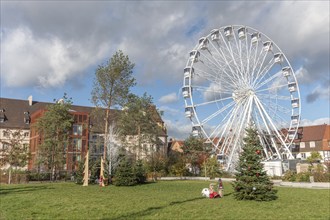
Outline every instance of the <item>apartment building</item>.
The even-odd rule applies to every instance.
[[[71,171],[76,170],[79,161],[83,159],[88,151],[90,152],[90,158],[99,158],[103,155],[104,149],[104,128],[101,127],[104,126],[104,119],[102,117],[91,117],[91,113],[95,108],[91,107],[72,105],[70,111],[73,116],[74,120],[71,131],[69,133],[69,142],[68,146],[64,146],[64,155],[66,163],[64,165],[63,170]],[[32,157],[27,166],[28,170],[38,169],[36,159],[38,147],[43,141],[41,137],[33,126],[46,110],[46,106],[54,103],[52,103],[33,101],[32,96],[31,96],[26,100],[21,100],[5,98],[0,98],[0,150],[4,147],[3,141],[10,138],[6,133],[7,129],[13,130],[18,129],[22,130],[24,133],[24,143],[29,145],[30,152]],[[163,121],[156,110],[154,113],[154,119],[161,128],[162,131],[159,135],[160,145],[155,147],[157,149],[164,150],[167,145],[167,132]],[[117,110],[111,110],[111,115],[115,118],[119,111]],[[117,144],[121,144],[118,139],[114,140]]]

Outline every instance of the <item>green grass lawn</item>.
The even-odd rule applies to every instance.
[[[225,182],[225,196],[221,199],[210,199],[201,197],[201,190],[210,184],[206,181],[160,181],[160,182],[131,187],[119,187],[113,186],[101,188],[95,185],[85,187],[71,183],[56,183],[16,185],[1,185],[0,190],[1,214],[0,219],[308,219],[330,219],[330,190],[324,189],[278,188],[278,199],[270,202],[237,201],[233,198],[231,185]]]

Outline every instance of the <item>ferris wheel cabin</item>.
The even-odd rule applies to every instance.
[[[185,107],[185,117],[187,118],[191,118],[194,114],[193,107],[192,106],[189,106]]]
[[[282,63],[283,61],[283,55],[280,53],[278,53],[274,55],[274,62],[277,63]]]
[[[257,43],[260,39],[261,37],[260,33],[253,33],[251,36],[251,40],[252,44],[253,44]]]
[[[201,132],[201,126],[200,125],[196,125],[192,127],[192,134],[194,137],[199,136],[199,135]]]
[[[182,88],[182,92],[183,98],[190,98],[190,87],[189,86],[185,86]]]
[[[199,43],[200,49],[203,50],[207,49],[208,45],[208,39],[204,37],[202,37],[201,39],[200,37]]]
[[[287,77],[291,75],[291,68],[289,67],[286,67],[282,68],[282,73],[284,77]]]
[[[239,29],[238,30],[238,35],[239,39],[241,39],[245,38],[246,34],[246,29],[247,28],[243,27]]]
[[[290,92],[294,92],[298,90],[297,89],[296,82],[289,82],[288,84],[288,88]]]
[[[269,41],[265,41],[267,42],[264,42],[263,47],[264,51],[267,52],[271,51],[272,49],[272,45],[273,43]]]
[[[291,121],[292,125],[297,125],[299,121],[299,115],[292,115],[291,117]]]
[[[298,98],[294,98],[291,100],[291,104],[293,108],[298,108],[299,106],[299,99]]]
[[[211,31],[211,35],[210,36],[212,41],[219,41],[220,39],[220,33],[218,29],[214,29]]]
[[[200,55],[200,52],[196,50],[192,50],[189,54],[190,60],[192,60],[195,64],[197,62]]]
[[[190,67],[186,67],[184,70],[184,75],[185,79],[186,77],[190,77],[194,72],[194,68]]]
[[[225,27],[224,30],[224,35],[229,38],[230,37],[233,35],[233,27],[231,26],[227,26],[229,27]]]

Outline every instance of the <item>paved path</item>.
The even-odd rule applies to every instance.
[[[330,182],[311,182],[313,183],[305,182],[285,182],[281,180],[273,180],[275,186],[291,187],[300,188],[322,189],[330,189]],[[206,177],[161,177],[160,180],[199,180],[210,181],[210,178]],[[233,178],[222,178],[222,181],[226,182],[230,182],[236,180]],[[213,181],[217,181],[217,177],[216,179]]]

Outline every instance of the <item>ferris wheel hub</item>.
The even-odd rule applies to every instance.
[[[241,88],[243,89],[238,89],[233,92],[232,95],[233,100],[237,103],[239,103],[244,100],[245,100],[251,96],[255,95],[255,93],[253,89],[249,88]]]

